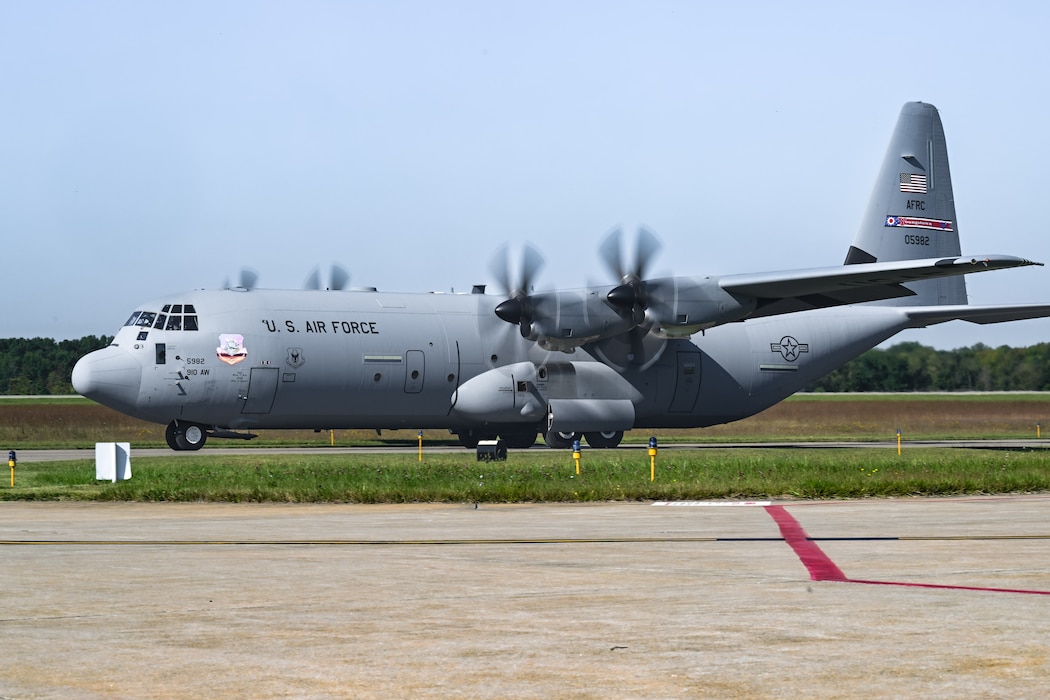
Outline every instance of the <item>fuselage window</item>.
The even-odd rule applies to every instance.
[[[189,314],[194,314],[196,313],[194,305],[190,304],[188,304],[184,306],[184,313]]]
[[[136,323],[137,326],[146,327],[152,326],[156,316],[156,312],[141,312],[138,319]]]
[[[166,330],[172,330],[176,331],[181,330],[182,322],[182,317],[178,315],[172,315],[168,320],[166,327]]]
[[[171,308],[171,304],[167,304],[162,307],[162,312],[164,313],[168,313]]]
[[[127,326],[135,325],[136,322],[141,312],[135,311],[129,318],[124,325]]]
[[[182,305],[177,304],[172,306],[171,313],[176,314],[180,314],[184,311],[182,309]]]
[[[163,313],[158,315],[157,319],[153,327],[159,330],[164,329],[167,316]]]
[[[184,330],[191,331],[198,331],[197,316],[195,315],[188,315],[184,317]]]

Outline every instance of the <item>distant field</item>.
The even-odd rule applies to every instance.
[[[899,427],[905,440],[1003,438],[1035,438],[1038,424],[1050,428],[1050,394],[1038,393],[983,394],[798,394],[758,415],[735,423],[701,429],[654,431],[661,441],[752,442],[795,440],[805,441],[840,440],[870,441],[894,439]],[[21,399],[0,397],[0,448],[19,449],[89,446],[98,441],[126,441],[140,447],[164,446],[164,426],[133,419],[80,397],[29,398]],[[260,431],[260,437],[252,442],[222,441],[225,446],[276,445],[328,445],[334,440],[336,445],[416,443],[415,430],[385,431],[381,437],[368,430],[338,430],[333,434],[308,431]],[[453,442],[447,431],[425,431],[424,438],[427,443]],[[650,431],[628,433],[628,440],[647,441]]]

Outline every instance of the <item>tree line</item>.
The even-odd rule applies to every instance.
[[[1050,342],[1023,348],[1000,347],[992,348],[982,344],[951,350],[939,350],[913,342],[904,342],[885,349],[873,349],[807,387],[809,392],[831,392],[980,391],[1050,391]],[[70,378],[73,366],[82,355],[111,344],[113,336],[87,336],[76,340],[30,339],[0,339],[0,393],[11,395],[54,394],[74,394]]]
[[[92,351],[108,346],[113,341],[113,336],[87,336],[76,340],[56,341],[50,338],[14,339],[0,339],[0,393],[11,395],[61,394],[75,394],[70,378],[73,366],[80,357]]]
[[[1023,348],[1001,347],[993,348],[979,343],[971,347],[948,350],[938,350],[913,342],[904,342],[885,349],[873,349],[807,387],[805,391],[822,392],[874,392],[973,391],[1050,391],[1050,342]]]

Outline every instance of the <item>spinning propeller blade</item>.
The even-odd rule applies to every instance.
[[[345,289],[350,280],[350,274],[345,268],[338,264],[333,264],[330,275],[330,282],[326,289],[339,291]],[[318,290],[322,289],[322,285],[319,267],[314,267],[304,284],[304,289],[309,290]]]
[[[493,260],[490,270],[499,285],[508,298],[496,307],[495,312],[498,317],[506,322],[518,325],[522,336],[529,339],[533,334],[533,318],[534,308],[529,296],[535,279],[544,263],[544,259],[533,246],[526,244],[523,250],[519,275],[516,280],[511,278],[510,252],[508,246],[503,246]]]
[[[659,241],[653,233],[644,227],[640,228],[636,240],[636,248],[632,262],[625,261],[622,255],[622,230],[618,227],[611,232],[599,248],[599,252],[607,268],[621,282],[607,294],[608,301],[614,306],[632,315],[632,320],[637,326],[645,321],[645,311],[649,304],[652,291],[644,279],[648,268],[660,249]]]

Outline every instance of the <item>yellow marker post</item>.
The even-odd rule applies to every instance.
[[[10,450],[9,453],[10,480],[10,484],[13,488],[15,485],[15,470],[17,458],[15,450]]]
[[[1041,436],[1041,425],[1038,421],[1037,424],[1037,439],[1042,437]]]
[[[655,482],[655,463],[657,452],[657,438],[653,435],[649,440],[648,454],[650,458],[650,481]]]
[[[330,429],[330,445],[334,447],[334,429]]]
[[[423,461],[423,431],[419,429],[418,434],[418,461],[421,462]]]
[[[901,455],[901,441],[902,437],[901,434],[901,430],[899,427],[897,430],[897,451],[898,455]]]
[[[573,457],[575,464],[575,469],[576,475],[580,475],[581,449],[580,442],[578,439],[573,441]]]

